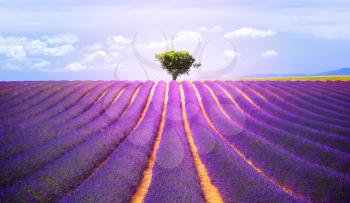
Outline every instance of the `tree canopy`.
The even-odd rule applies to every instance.
[[[173,80],[176,80],[178,76],[184,74],[188,74],[190,70],[191,67],[197,68],[201,66],[201,64],[199,63],[195,63],[195,59],[189,52],[185,51],[177,51],[171,50],[160,54],[156,54],[157,61],[158,59],[162,65],[163,70],[164,69],[172,76]]]

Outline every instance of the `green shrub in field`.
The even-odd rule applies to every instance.
[[[195,60],[193,56],[186,51],[177,51],[171,50],[160,54],[156,54],[157,61],[158,59],[162,65],[162,68],[166,70],[172,77],[173,80],[176,80],[178,76],[186,73],[187,75],[189,72],[191,67],[197,68],[201,66],[201,64],[199,63],[195,63]]]

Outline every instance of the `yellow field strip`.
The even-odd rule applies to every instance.
[[[274,77],[256,78],[243,78],[231,79],[233,80],[252,81],[350,81],[350,76],[301,76],[299,77]]]

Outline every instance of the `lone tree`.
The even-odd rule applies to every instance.
[[[191,67],[197,68],[201,66],[201,64],[199,63],[195,63],[195,60],[193,56],[186,51],[175,51],[171,50],[160,54],[156,54],[156,57],[158,61],[162,64],[162,68],[166,70],[168,73],[172,75],[172,80],[176,80],[179,75],[184,74],[188,74],[190,70]]]

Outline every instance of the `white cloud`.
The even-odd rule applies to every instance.
[[[172,49],[179,50],[185,50],[190,52],[191,54],[196,55],[197,55],[201,46],[203,39],[202,35],[198,32],[190,31],[181,31],[177,33],[176,34],[172,41]]]
[[[224,37],[224,38],[228,39],[232,39],[242,37],[257,38],[261,38],[274,36],[277,34],[274,30],[270,29],[264,30],[259,30],[247,27],[244,27],[225,34]]]
[[[39,38],[35,39],[23,37],[4,37],[0,36],[0,53],[11,59],[23,59],[27,57],[34,56],[41,56],[39,55],[48,56],[62,56],[72,52],[76,48],[71,44],[77,42],[77,36],[70,34],[64,34],[58,35],[52,37],[46,36]]]
[[[107,39],[107,43],[106,43],[108,52],[109,51],[122,51],[127,49],[130,48],[130,44],[132,43],[132,39],[121,35],[115,35],[117,36],[113,36]]]
[[[75,49],[76,48],[71,45],[63,45],[61,46],[49,48],[46,48],[42,51],[46,54],[44,55],[55,56],[62,56],[67,54],[75,50]]]
[[[85,54],[83,58],[82,59],[75,62],[70,63],[67,65],[62,69],[60,70],[66,71],[71,71],[92,70],[111,70],[117,66],[120,63],[121,57],[120,53],[116,52],[107,52],[103,50],[99,50],[97,51]]]
[[[22,59],[26,57],[26,53],[23,46],[17,45],[15,46],[8,47],[6,54],[9,57],[15,59]]]
[[[91,52],[103,49],[103,45],[102,45],[98,43],[94,43],[94,44],[89,45],[84,48],[85,51],[90,52]]]
[[[44,61],[40,61],[34,64],[33,66],[37,68],[41,68],[46,67],[52,64],[51,63],[50,61],[42,60]]]
[[[207,31],[210,33],[217,33],[222,32],[225,30],[220,26],[215,26],[211,28]]]
[[[208,28],[204,26],[200,27],[198,29],[199,32],[205,32]]]
[[[238,57],[241,55],[239,53],[233,50],[225,50],[223,54],[221,55],[224,57],[229,58],[233,58]]]
[[[215,26],[210,28],[206,27],[202,27],[198,28],[199,33],[200,32],[204,32],[203,33],[205,32],[210,33],[219,33],[224,31],[224,30],[221,26],[217,25]]]
[[[221,58],[221,65],[225,66],[230,64],[234,61],[239,57],[240,57],[240,53],[236,52],[238,51],[232,50],[226,50],[222,53]]]
[[[202,36],[199,32],[189,31],[180,31],[176,33],[174,38],[173,41],[174,43],[178,42],[185,43],[192,43],[197,41],[197,42],[202,40]]]
[[[127,38],[121,35],[116,35],[118,36],[113,36],[112,39],[115,43],[122,45],[127,45],[131,43],[132,41],[132,39]]]
[[[69,64],[63,69],[61,70],[75,71],[79,71],[87,69],[87,68],[86,66],[76,62],[74,62]],[[60,70],[59,68],[58,70]]]
[[[45,36],[44,35],[43,40],[48,43],[46,44],[53,45],[72,44],[73,44],[79,41],[79,37],[73,34],[58,34],[60,35],[50,36]]]
[[[167,40],[163,40],[159,41],[153,41],[146,43],[142,43],[138,45],[137,44],[137,48],[141,51],[146,51],[144,52],[151,51],[149,52],[159,51],[163,51],[168,48],[169,48],[170,44],[169,46],[170,42]]]
[[[273,50],[265,50],[261,55],[262,58],[268,58],[278,56],[278,55],[277,51]]]

